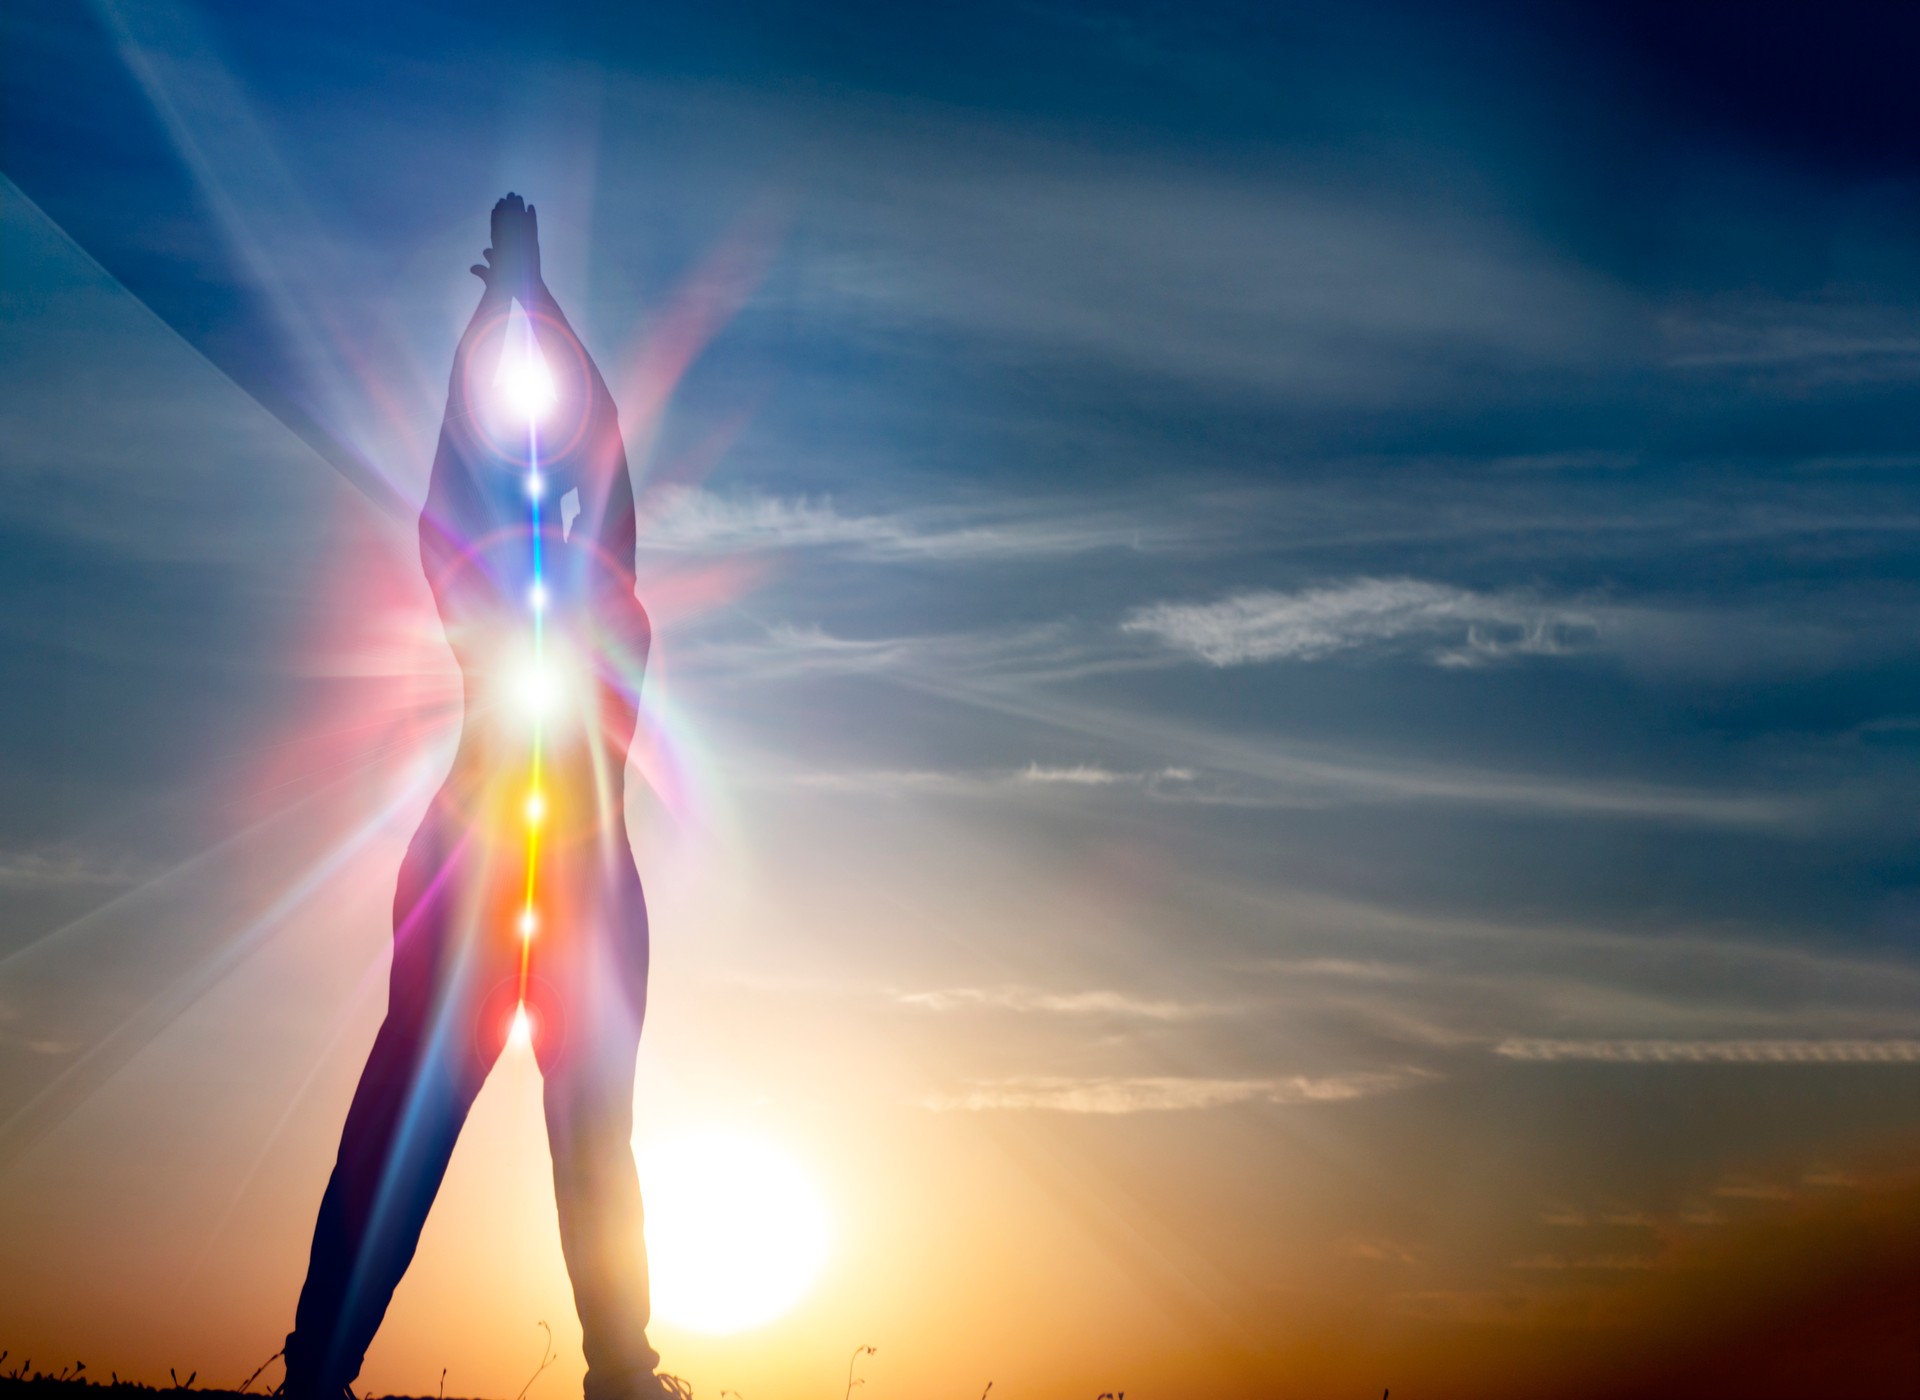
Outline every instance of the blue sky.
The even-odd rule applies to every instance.
[[[16,5],[7,25],[1,526],[9,640],[0,867],[15,912],[1,926],[0,1127],[23,1152],[91,1078],[68,1067],[154,985],[212,986],[232,930],[90,936],[238,829],[230,793],[329,691],[305,648],[327,620],[348,515],[405,540],[491,200],[512,187],[540,205],[549,278],[618,386],[690,325],[714,329],[633,461],[646,502],[642,583],[726,578],[720,606],[656,608],[655,704],[688,734],[698,820],[639,854],[650,886],[689,929],[726,901],[686,873],[722,846],[762,922],[683,951],[689,984],[751,982],[793,1014],[853,1018],[925,1071],[901,1110],[1130,1124],[1123,1190],[1154,1200],[1258,1188],[1182,1158],[1193,1141],[1285,1160],[1302,1135],[1371,1170],[1466,1135],[1507,1155],[1457,1188],[1473,1222],[1429,1237],[1362,1192],[1334,1212],[1387,1257],[1422,1257],[1440,1282],[1353,1284],[1368,1299],[1475,1298],[1581,1274],[1549,1218],[1643,1211],[1671,1223],[1853,1173],[1909,1124],[1920,1088],[1920,873],[1915,861],[1920,259],[1910,18],[1875,7],[1813,23],[1770,7],[1558,6],[1129,7],[655,6],[134,5]],[[1261,1326],[1264,1274],[1230,1259],[1232,1231],[1186,1221],[1211,1309]]]

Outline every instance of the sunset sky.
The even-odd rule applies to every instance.
[[[706,1132],[762,1143],[818,1195],[827,1262],[789,1312],[729,1336],[656,1325],[666,1369],[756,1400],[840,1396],[855,1347],[865,1397],[993,1397],[1568,1396],[1724,1369],[1757,1336],[1881,1376],[1887,1303],[1920,1292],[1920,84],[1920,15],[1739,5],[422,4],[12,0],[0,15],[0,627],[0,1348],[50,1367],[234,1386],[281,1344],[346,1103],[382,1012],[395,871],[458,733],[460,683],[419,570],[413,530],[492,201],[511,188],[539,205],[547,277],[614,387],[641,505],[640,589],[656,633],[629,815],[652,918],[654,975],[636,1108],[642,1160]],[[581,1364],[530,1054],[510,1052],[483,1094],[360,1389],[510,1399],[556,1339],[530,1400],[577,1395]]]

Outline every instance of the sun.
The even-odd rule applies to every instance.
[[[816,1281],[828,1255],[830,1226],[822,1198],[798,1160],[779,1146],[753,1134],[724,1129],[702,1129],[647,1149],[639,1157],[653,1310],[661,1319],[692,1331],[715,1335],[738,1333],[774,1321],[800,1301]]]

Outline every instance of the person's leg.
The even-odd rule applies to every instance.
[[[545,1068],[544,1103],[551,1150],[561,1242],[582,1326],[586,1400],[617,1400],[645,1393],[660,1358],[647,1339],[650,1305],[642,1203],[632,1144],[636,1060],[644,1008],[644,918],[641,914],[640,968],[601,969],[604,975],[572,980],[580,993],[572,997],[565,1043]]]
[[[480,968],[462,966],[453,916],[458,900],[448,861],[417,861],[411,851],[395,906],[410,911],[397,921],[388,1010],[347,1113],[337,1159],[318,1213],[308,1270],[285,1351],[285,1393],[293,1400],[336,1396],[354,1377],[413,1253],[463,1122],[491,1064],[491,1055],[473,1033],[479,999],[469,990],[485,977]]]

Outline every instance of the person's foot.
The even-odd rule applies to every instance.
[[[358,1400],[350,1386],[344,1383],[332,1385],[310,1380],[296,1375],[288,1375],[270,1394],[280,1400]]]

